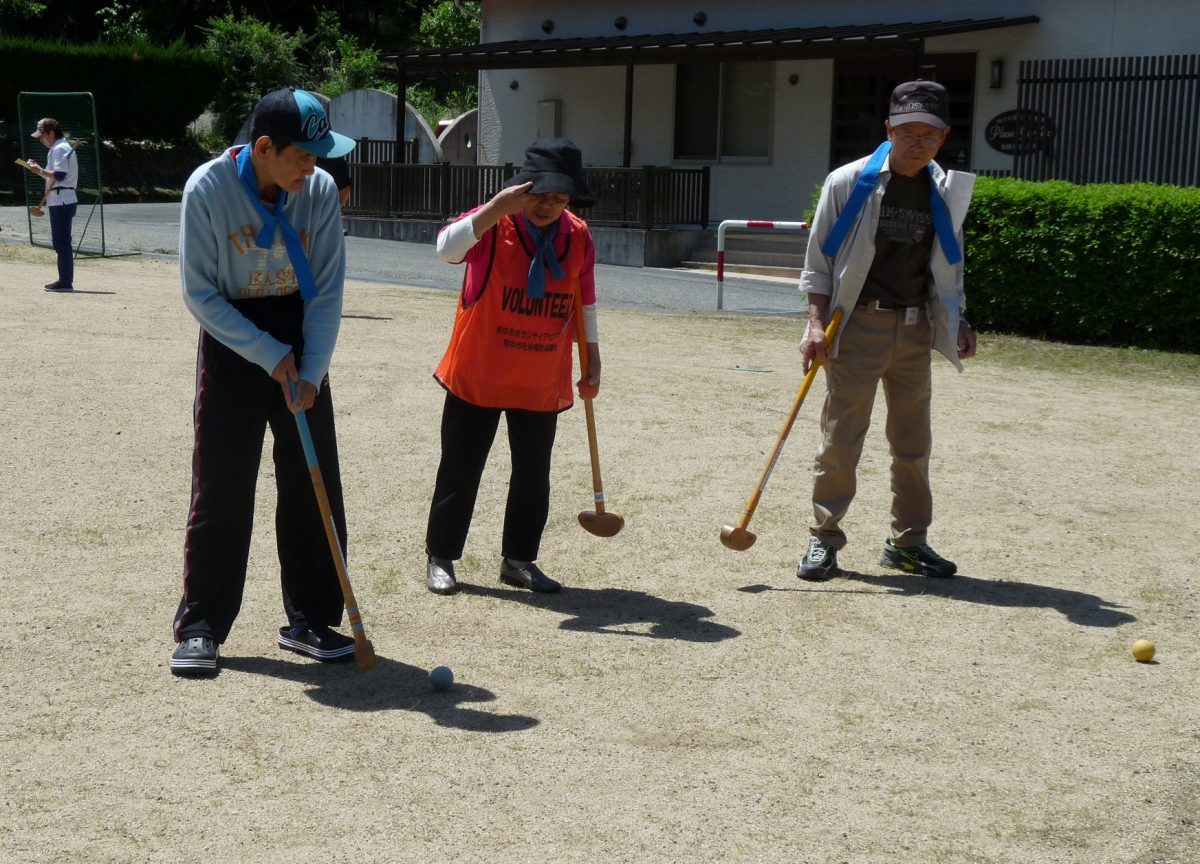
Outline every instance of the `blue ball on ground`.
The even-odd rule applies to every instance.
[[[432,688],[436,690],[446,690],[453,684],[453,674],[451,669],[446,666],[438,666],[431,671],[429,677]]]

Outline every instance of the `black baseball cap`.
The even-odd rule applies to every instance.
[[[912,122],[924,123],[942,130],[949,125],[948,94],[941,84],[933,81],[919,80],[899,84],[891,95],[888,120],[892,127]]]
[[[293,144],[318,157],[338,157],[346,155],[357,145],[355,140],[332,130],[326,113],[320,101],[310,92],[292,87],[287,87],[269,93],[258,102],[252,115],[251,126],[251,137],[266,135],[278,143]]]

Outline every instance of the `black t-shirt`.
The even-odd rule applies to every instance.
[[[347,161],[344,157],[330,158],[318,157],[316,165],[330,174],[334,180],[339,190],[353,186]]]
[[[927,170],[922,170],[914,178],[892,173],[884,193],[876,236],[876,253],[860,296],[863,300],[882,300],[908,306],[923,306],[929,297],[929,268],[934,236],[930,205],[931,179]]]

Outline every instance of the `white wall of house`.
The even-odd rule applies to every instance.
[[[1016,107],[1018,67],[1022,60],[1196,53],[1200,48],[1200,19],[1195,0],[926,0],[920,5],[901,8],[886,0],[738,0],[734,2],[591,0],[484,0],[483,41],[567,38],[928,21],[1039,15],[1038,24],[968,33],[926,40],[926,53],[975,53],[977,63],[972,168],[1003,169],[1012,166],[1011,158],[992,149],[983,138],[987,119]],[[812,189],[827,173],[830,149],[833,61],[777,61],[774,79],[773,127],[769,160],[760,164],[712,163],[712,218],[799,219],[808,207]],[[625,80],[624,66],[567,69],[510,69],[481,73],[480,104],[480,162],[520,164],[525,147],[538,133],[538,101],[561,99],[561,133],[578,142],[589,165],[621,165]],[[673,160],[675,66],[635,66],[631,165],[696,165]],[[1004,84],[998,90],[988,87],[992,60],[1004,63]],[[702,9],[708,19],[698,28],[692,17]],[[622,32],[613,23],[621,15],[628,23]],[[543,32],[544,21],[554,22],[551,33]],[[787,81],[792,73],[799,75],[796,86]]]

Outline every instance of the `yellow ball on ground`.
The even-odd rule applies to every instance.
[[[1132,644],[1131,651],[1135,659],[1139,662],[1148,662],[1155,656],[1155,646],[1150,640],[1144,639],[1139,639]]]

